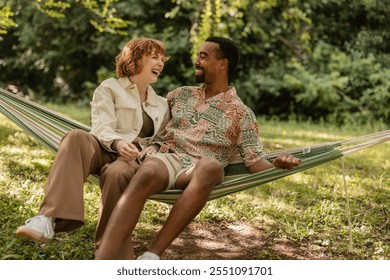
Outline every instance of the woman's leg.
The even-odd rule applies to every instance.
[[[44,200],[41,205],[39,213],[41,215],[56,218],[56,231],[69,231],[84,225],[84,201],[83,194],[85,181],[90,174],[95,174],[99,175],[101,167],[106,163],[112,162],[116,157],[115,153],[110,153],[105,150],[94,136],[87,132],[80,130],[73,130],[66,135],[62,140],[47,181]]]

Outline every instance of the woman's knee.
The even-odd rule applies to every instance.
[[[100,175],[101,185],[102,189],[105,188],[119,188],[123,191],[129,183],[139,167],[138,163],[134,161],[129,163],[121,160],[117,160],[113,162],[105,164],[102,168]]]
[[[80,139],[88,138],[92,135],[86,131],[79,129],[73,129],[64,136],[64,138],[70,139],[74,140],[75,139],[77,140]]]
[[[135,162],[130,162],[130,163],[120,160],[113,161],[115,162],[105,164],[102,168],[101,171],[101,177],[104,177],[111,176],[115,178],[118,177],[123,177],[130,178],[134,175],[137,170],[139,166],[139,164]]]
[[[75,129],[65,134],[65,135],[62,139],[60,144],[61,146],[66,145],[70,146],[79,145],[84,142],[89,142],[92,140],[93,136],[89,133],[86,131],[79,129]]]

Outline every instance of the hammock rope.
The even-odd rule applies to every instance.
[[[253,174],[248,174],[245,165],[240,161],[230,164],[225,170],[225,178],[223,183],[215,187],[210,196],[209,200],[211,200],[276,180],[323,164],[349,154],[390,140],[390,130],[379,132],[361,136],[348,140],[331,142],[302,147],[298,147],[278,150],[269,152],[267,157],[271,160],[284,153],[289,153],[302,159],[301,165],[289,170],[274,168]],[[90,127],[29,100],[0,88],[0,112],[38,141],[48,147],[51,151],[56,152],[63,136],[71,130],[76,128],[89,131]],[[158,201],[173,204],[181,193],[181,190],[169,190],[153,195],[149,198]],[[91,176],[87,179],[94,183],[98,183],[99,178],[95,176]]]
[[[345,168],[344,160],[345,159],[341,158],[341,165],[343,181],[343,186],[345,194],[346,204],[347,213],[348,227],[348,239],[349,237],[348,250],[351,253],[355,252],[354,251],[353,242],[352,229],[351,214],[349,200],[347,185],[346,179]]]

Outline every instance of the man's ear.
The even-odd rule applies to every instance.
[[[227,71],[228,67],[228,63],[229,64],[227,59],[225,57],[223,60],[222,58],[220,65],[220,69],[222,70],[226,69]]]

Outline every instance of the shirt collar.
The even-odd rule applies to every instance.
[[[223,100],[225,102],[230,102],[237,97],[237,93],[235,87],[230,85],[228,91],[222,92],[208,99],[207,101],[219,100]],[[205,86],[203,83],[203,85],[198,87],[197,93],[203,97],[204,99],[205,95]]]

